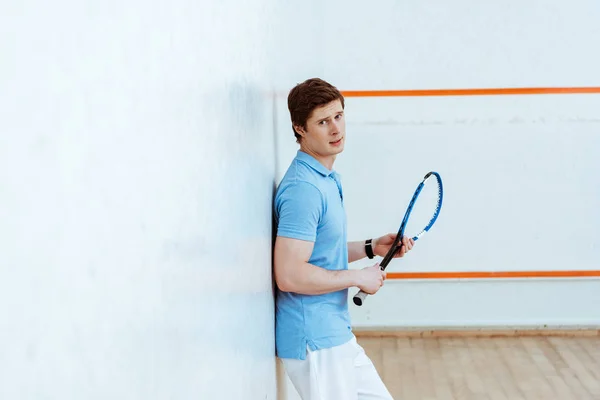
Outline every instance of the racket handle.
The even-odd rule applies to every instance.
[[[365,292],[361,290],[353,297],[354,304],[358,306],[361,306],[366,298],[368,294]]]
[[[368,295],[367,293],[361,290],[353,297],[354,304],[358,306],[361,306]],[[393,254],[388,253],[384,258],[380,265],[380,269],[384,272],[385,268],[393,256]],[[401,246],[397,248],[399,249],[402,246],[400,245]]]

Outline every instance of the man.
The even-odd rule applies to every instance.
[[[348,270],[348,264],[365,257],[385,256],[395,238],[395,234],[388,234],[373,240],[348,242],[343,191],[339,176],[333,168],[337,155],[343,151],[346,138],[343,96],[334,86],[320,79],[309,79],[293,88],[288,95],[288,104],[293,130],[300,148],[278,187],[275,199],[275,214],[277,226],[274,254],[274,274],[278,289],[276,301],[276,349],[289,377],[303,400],[334,400],[387,399],[392,398],[363,349],[357,343],[351,329],[348,307],[348,288],[357,288],[374,295],[383,285],[386,275],[377,264],[361,269]],[[402,257],[414,244],[412,239],[403,238],[403,247],[396,257]]]

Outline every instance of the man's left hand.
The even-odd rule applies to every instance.
[[[395,239],[397,235],[396,233],[390,233],[388,234],[373,240],[373,250],[374,254],[383,257],[386,255]],[[400,258],[404,256],[407,252],[411,250],[414,245],[414,240],[406,236],[402,238],[402,245],[399,251],[396,251],[393,258]]]

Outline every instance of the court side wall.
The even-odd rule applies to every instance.
[[[428,170],[437,170],[443,177],[446,189],[442,213],[434,229],[420,241],[411,256],[390,266],[389,272],[431,271],[600,270],[600,187],[598,183],[600,140],[600,94],[586,95],[551,95],[348,99],[348,148],[337,164],[344,176],[351,239],[368,237],[396,229],[416,184]],[[349,6],[345,10],[346,23],[331,32],[354,44],[353,49],[336,47],[324,74],[343,89],[422,89],[599,86],[600,55],[589,51],[600,43],[600,5],[594,1],[578,0],[567,3],[554,0],[525,4],[454,2],[401,3],[389,2],[370,9]],[[596,279],[525,279],[509,280],[390,281],[378,296],[370,297],[363,308],[351,307],[356,327],[399,326],[413,327],[448,326],[575,326],[600,325],[600,281]],[[377,20],[366,35],[349,27]],[[335,1],[328,5],[334,9],[343,3]]]
[[[290,27],[295,18],[319,19],[312,1],[295,10],[269,0],[203,2],[176,0],[162,6],[156,3],[71,2],[60,0],[49,5],[41,2],[2,2],[0,12],[0,142],[0,399],[281,399],[285,390],[275,358],[271,262],[271,203],[275,176],[273,91],[289,86],[289,80],[322,73],[321,61],[294,63],[294,45],[314,42],[315,33],[298,32]]]
[[[437,223],[406,259],[392,262],[387,272],[535,271],[600,270],[600,187],[598,183],[600,140],[600,94],[416,97],[350,97],[346,99],[347,137],[346,150],[335,163],[343,178],[350,240],[360,240],[397,230],[413,190],[427,171],[439,171],[445,183],[444,205]],[[521,3],[516,8],[505,3],[439,2],[422,3],[379,2],[366,7],[339,1],[328,2],[323,13],[337,16],[325,26],[323,48],[328,49],[323,77],[343,90],[436,89],[599,86],[600,55],[589,50],[600,44],[600,5],[592,1]],[[390,281],[361,307],[350,306],[355,328],[405,327],[551,327],[600,326],[600,281],[596,279],[555,279],[424,280]],[[282,159],[292,156],[293,144],[281,149]],[[356,269],[373,263],[365,259],[351,266]]]

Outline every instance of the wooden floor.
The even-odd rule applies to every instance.
[[[544,399],[569,400],[600,399],[600,337],[464,337],[378,337],[358,336],[358,340],[374,363],[382,378],[396,400],[459,399],[493,400]]]

